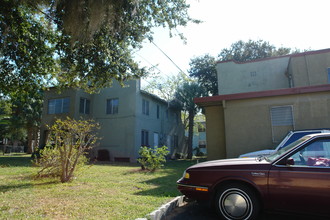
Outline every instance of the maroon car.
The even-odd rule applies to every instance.
[[[216,209],[219,215],[226,219],[256,219],[261,210],[281,211],[290,212],[314,214],[324,216],[330,216],[330,133],[324,133],[305,136],[271,155],[254,158],[245,158],[211,161],[197,164],[188,168],[181,179],[177,181],[179,191],[189,198],[201,201],[206,200],[212,202]]]

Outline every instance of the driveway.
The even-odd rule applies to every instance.
[[[184,205],[180,207],[175,208],[171,213],[171,214],[166,217],[165,220],[183,220],[187,219],[192,220],[218,220],[219,218],[214,210],[213,210],[206,205],[200,205],[195,202],[189,202]],[[290,220],[294,219],[305,220],[315,219],[320,220],[324,220],[327,218],[320,218],[311,216],[291,215],[281,214],[267,213],[263,213],[260,219],[263,220],[279,220],[277,219],[286,220]]]

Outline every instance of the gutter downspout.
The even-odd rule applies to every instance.
[[[226,100],[222,100],[222,103],[223,109],[226,109]]]
[[[285,74],[287,76],[289,83],[289,88],[293,88],[294,86],[293,77],[291,73],[290,72],[289,67],[290,69],[291,60],[291,56],[290,56],[287,67]]]
[[[310,80],[309,67],[308,60],[306,56],[306,54],[304,54],[304,56],[306,67],[307,72],[308,86],[310,86],[311,85]]]

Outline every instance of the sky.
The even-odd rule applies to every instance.
[[[330,4],[330,0],[216,0],[186,0],[190,6],[189,13],[192,18],[198,19],[204,22],[200,24],[190,24],[183,28],[177,28],[187,39],[186,45],[178,36],[170,38],[168,29],[158,28],[154,30],[154,42],[160,49],[153,44],[146,41],[143,45],[142,49],[136,53],[136,60],[143,66],[149,67],[157,65],[157,70],[162,75],[176,75],[181,70],[188,74],[189,62],[193,58],[207,54],[217,57],[221,50],[240,40],[246,41],[250,40],[264,40],[277,47],[287,47],[291,48],[316,50],[330,48],[329,8]],[[176,64],[174,64],[159,50],[161,49]]]

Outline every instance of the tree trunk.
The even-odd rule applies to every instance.
[[[193,143],[193,135],[194,119],[194,111],[189,111],[189,115],[188,118],[189,116],[188,129],[188,141],[187,145],[188,143],[187,149],[188,147],[188,152],[187,159],[192,159],[193,145],[192,147]]]
[[[27,134],[28,144],[27,153],[31,154],[32,153],[36,150],[35,149],[38,145],[39,134],[39,130],[38,127],[32,126],[27,126]]]
[[[31,154],[33,151],[33,138],[34,130],[32,126],[28,126],[27,129],[27,134],[28,144],[27,153]]]

